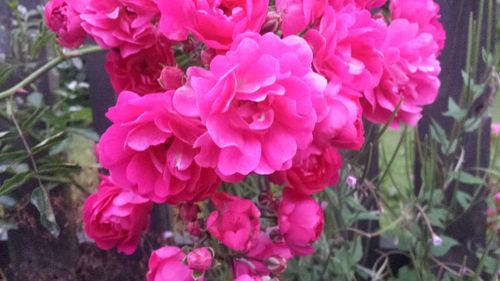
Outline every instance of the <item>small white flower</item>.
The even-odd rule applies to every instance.
[[[432,242],[434,246],[441,246],[443,243],[443,239],[439,236],[435,234],[433,234],[432,237]]]

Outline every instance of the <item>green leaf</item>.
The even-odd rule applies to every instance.
[[[31,171],[28,171],[24,172],[18,173],[10,178],[6,179],[0,187],[0,196],[3,196],[8,194],[25,183],[27,181],[33,176],[33,172]]]
[[[468,133],[472,132],[478,129],[478,128],[481,124],[482,120],[483,119],[474,117],[466,120],[464,124],[464,131]]]
[[[24,121],[21,125],[21,128],[24,130],[28,130],[32,128],[45,114],[49,109],[49,107],[41,107],[43,108],[39,108],[32,114],[31,114],[29,118]]]
[[[467,193],[463,191],[458,191],[456,194],[456,199],[459,204],[464,210],[468,209],[472,201],[472,197]]]
[[[16,68],[13,66],[12,65],[3,63],[4,64],[0,64],[0,85],[1,85],[7,81],[15,72]]]
[[[431,251],[432,255],[436,257],[440,257],[444,255],[454,246],[459,244],[457,241],[452,238],[447,236],[442,236],[444,237],[440,237],[443,239],[443,243],[439,246],[432,246]]]
[[[57,224],[53,210],[50,201],[48,192],[42,187],[39,187],[32,191],[30,202],[36,207],[40,214],[40,222],[54,237],[58,237],[60,232],[60,228]]]
[[[42,31],[34,43],[32,49],[32,56],[37,59],[43,49],[47,44],[49,42],[55,39],[55,34],[51,32],[48,32],[45,26],[45,25],[42,24]]]
[[[49,174],[60,173],[64,175],[66,175],[69,173],[77,172],[81,170],[81,167],[78,165],[70,163],[56,163],[54,164],[47,164],[39,166],[39,173],[42,174]]]
[[[90,140],[95,141],[99,141],[99,135],[94,131],[90,129],[78,128],[67,128],[67,132],[82,136]]]
[[[427,215],[432,225],[436,227],[440,227],[441,228],[445,226],[444,223],[445,222],[448,215],[448,211],[446,209],[442,208],[432,208],[429,212],[428,210]]]
[[[464,171],[459,171],[461,172],[455,173],[453,174],[453,178],[457,180],[462,183],[466,184],[475,185],[481,185],[485,184],[485,182],[483,178],[477,177],[469,173]]]
[[[0,164],[3,164],[10,165],[17,162],[20,162],[26,158],[27,158],[27,155],[25,151],[23,150],[17,150],[19,151],[1,152],[0,155]]]
[[[64,135],[64,131],[61,131],[37,144],[37,145],[32,148],[33,153],[37,153],[57,144],[58,143],[63,140]]]
[[[448,147],[448,143],[449,144],[447,135],[445,131],[439,123],[437,123],[433,118],[430,130],[430,133],[432,138],[443,146],[446,147]]]
[[[448,111],[442,114],[445,116],[451,117],[456,120],[459,121],[463,120],[463,118],[465,118],[467,114],[467,111],[459,107],[452,97],[449,97],[448,102]]]

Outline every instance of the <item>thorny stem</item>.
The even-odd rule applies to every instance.
[[[9,89],[2,92],[0,92],[0,100],[11,97],[19,90],[29,85],[38,79],[47,72],[61,63],[67,60],[72,58],[79,57],[98,52],[103,51],[99,46],[92,45],[94,46],[85,47],[72,51],[66,53],[62,53],[42,66],[27,77]]]

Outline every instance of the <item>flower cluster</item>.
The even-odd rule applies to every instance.
[[[444,45],[445,33],[439,21],[439,7],[431,0],[333,0],[251,0],[51,0],[45,7],[47,26],[58,35],[59,44],[73,49],[82,44],[87,34],[101,47],[109,50],[106,65],[113,87],[119,95],[116,105],[108,110],[107,116],[112,124],[102,136],[96,148],[98,160],[107,173],[97,191],[85,202],[83,219],[86,232],[101,248],[108,249],[117,246],[118,251],[131,255],[140,241],[140,233],[148,226],[148,213],[153,203],[176,205],[187,232],[198,241],[190,250],[167,246],[152,252],[147,280],[201,280],[217,259],[230,261],[235,280],[267,280],[285,271],[288,260],[314,252],[313,243],[321,237],[324,221],[323,209],[314,198],[315,194],[337,183],[342,162],[341,149],[358,150],[364,145],[363,118],[375,123],[389,123],[392,128],[402,124],[415,125],[421,116],[422,107],[435,101],[439,87],[440,64],[437,58]],[[257,202],[220,191],[221,182],[234,183],[256,176],[265,183]],[[215,241],[225,246],[226,252],[220,254],[208,246]],[[209,209],[198,202],[211,201]]]

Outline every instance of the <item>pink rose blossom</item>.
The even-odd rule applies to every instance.
[[[305,30],[310,25],[315,26],[323,14],[329,0],[276,0],[276,9],[283,14],[282,31],[285,36],[299,33]]]
[[[95,240],[97,246],[102,249],[108,250],[116,246],[119,252],[130,255],[135,251],[140,240],[141,232],[146,229],[149,223],[149,214],[152,204],[146,199],[137,195],[130,191],[119,188],[106,177],[103,176],[97,192],[89,196],[84,203],[83,212],[83,217],[84,229],[88,236]]]
[[[236,36],[247,31],[251,31],[258,32],[265,20],[268,7],[268,0],[221,0],[215,1],[203,0],[197,1],[175,0],[157,0],[158,5],[161,12],[160,29],[163,34],[168,38],[172,40],[179,41],[186,40],[189,33],[193,34],[195,38],[201,41],[211,48],[222,50],[228,49]]]
[[[318,29],[311,29],[303,36],[313,49],[314,57],[313,63],[316,70],[330,81],[339,79],[343,85],[358,91],[368,90],[377,86],[380,80],[383,68],[383,57],[378,45],[383,41],[384,35],[384,29],[371,16],[370,12],[366,10],[357,10],[354,5],[349,5],[338,11],[335,10],[331,7],[327,7],[319,25]]]
[[[361,103],[363,107],[363,115],[370,121],[376,123],[383,123],[387,122],[399,103],[403,99],[401,106],[390,127],[397,128],[401,122],[414,126],[421,117],[421,112],[424,105],[432,104],[436,99],[440,85],[439,74],[441,70],[437,57],[438,47],[432,36],[428,33],[419,33],[417,24],[413,24],[404,19],[398,19],[391,22],[387,30],[387,36],[382,46],[384,54],[384,70],[382,78],[378,87],[372,91],[365,91]]]
[[[285,263],[280,266],[286,267],[287,261],[293,258],[289,248],[283,241],[277,242],[271,240],[268,234],[261,232],[258,237],[254,246],[250,251],[246,253],[244,259],[235,259],[233,263],[233,276],[237,277],[244,275],[257,275],[259,276],[271,274],[269,259],[278,260]],[[271,269],[276,269],[272,265]]]
[[[105,66],[107,72],[109,76],[113,87],[118,94],[126,90],[132,91],[141,95],[163,91],[164,89],[159,81],[163,73],[162,70],[164,66],[174,66],[175,62],[172,49],[166,40],[160,40],[150,48],[141,50],[138,52],[125,58],[122,57],[119,52],[113,50],[108,53]],[[181,82],[179,78],[178,87]],[[175,89],[176,88],[170,88],[166,90]]]
[[[110,176],[116,183],[158,203],[165,203],[175,204],[185,201],[197,201],[206,199],[220,186],[220,180],[212,170],[198,166],[193,159],[198,152],[192,145],[196,138],[203,133],[205,129],[198,120],[180,116],[171,107],[171,92],[151,94],[142,97],[132,92],[122,92],[119,96],[116,106],[109,109],[107,116],[113,123],[103,135],[99,143],[99,159],[102,166],[110,171]]]
[[[492,132],[492,134],[499,136],[500,136],[500,123],[493,123],[491,128]]]
[[[355,4],[358,8],[365,9],[379,8],[383,6],[387,1],[388,0],[328,0],[329,4],[336,9],[340,9],[350,4]],[[420,0],[415,0],[418,1]]]
[[[193,272],[189,268],[188,266],[183,263],[185,256],[184,252],[179,248],[170,246],[166,246],[159,249],[153,252],[149,260],[149,270],[146,277],[148,281],[194,281],[192,276]]]
[[[187,256],[187,264],[190,269],[196,272],[204,272],[210,268],[212,264],[213,260],[213,254],[208,248],[204,247],[200,248],[197,248],[190,252]]]
[[[328,85],[324,95],[326,100],[328,112],[323,119],[319,120],[314,132],[314,143],[318,146],[322,147],[331,145],[337,148],[344,149],[359,150],[363,145],[365,140],[364,133],[364,127],[362,117],[362,108],[360,102],[360,93],[351,90],[347,87],[343,87],[341,83],[332,81]]]
[[[195,159],[202,166],[215,168],[219,174],[226,177],[247,175],[252,172],[265,175],[281,170],[288,169],[298,149],[306,149],[312,141],[312,133],[317,120],[317,112],[312,104],[323,97],[322,93],[326,85],[326,79],[311,70],[312,53],[306,42],[298,36],[289,36],[283,39],[270,32],[262,36],[254,33],[248,33],[238,37],[230,50],[223,56],[217,56],[212,60],[209,71],[196,67],[188,68],[188,85],[177,90],[174,96],[174,106],[180,113],[191,116],[200,115],[202,121],[207,127],[207,132],[196,141],[195,146],[200,147],[202,152]]]
[[[74,49],[79,47],[83,42],[85,40],[86,34],[81,25],[81,20],[78,13],[75,10],[66,0],[51,0],[44,6],[44,14],[46,23],[48,28],[58,35],[58,43],[65,47]]]
[[[293,160],[292,168],[288,170],[277,173],[277,176],[297,193],[306,194],[310,195],[321,191],[327,187],[336,184],[339,178],[339,171],[342,161],[342,157],[335,148],[331,147],[320,149],[314,146],[312,146],[305,150],[299,151]]]
[[[314,250],[312,243],[319,239],[323,229],[324,221],[323,211],[318,203],[312,197],[295,193],[290,187],[283,190],[283,198],[278,211],[278,218],[279,230],[292,253],[297,256],[306,256],[311,254]]]
[[[405,19],[412,23],[417,23],[419,27],[419,33],[430,33],[438,45],[440,51],[444,46],[444,44],[446,35],[443,27],[439,20],[440,17],[439,12],[439,5],[432,0],[421,0],[417,1],[413,0],[391,0],[390,9],[392,19]]]
[[[88,0],[80,15],[82,21],[82,26],[88,34],[92,36],[97,43],[103,48],[119,48],[122,57],[127,57],[149,47],[153,46],[158,39],[156,33],[153,23],[159,17],[159,13],[158,9],[152,0]],[[82,0],[68,0],[73,2],[77,2]]]
[[[212,196],[211,200],[215,206],[217,210],[211,213],[207,220],[207,228],[211,235],[233,250],[245,252],[252,248],[260,230],[260,221],[259,223],[260,212],[252,201],[240,198],[219,192]]]

